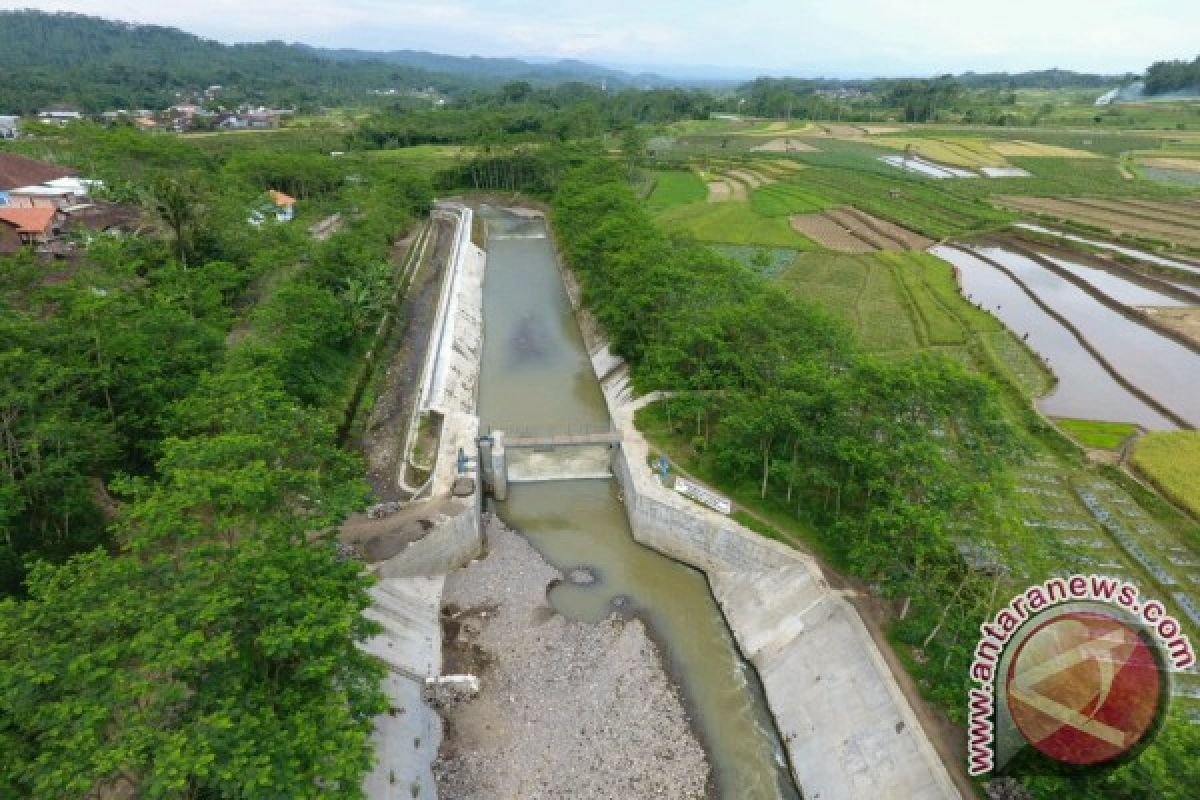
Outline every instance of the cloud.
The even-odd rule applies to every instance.
[[[1110,72],[1137,70],[1162,57],[1194,57],[1200,48],[1194,34],[1200,27],[1200,4],[1175,0],[1014,0],[1001,4],[964,0],[846,0],[837,4],[822,0],[609,0],[601,5],[593,0],[438,0],[434,3],[387,0],[209,0],[203,3],[164,3],[160,0],[49,0],[37,6],[147,23],[165,24],[226,41],[281,39],[318,45],[370,49],[420,49],[453,54],[572,57],[612,62],[735,65],[791,74],[927,74],[949,71],[1061,67]],[[0,8],[24,8],[30,0],[0,0]]]

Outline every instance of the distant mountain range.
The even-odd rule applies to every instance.
[[[413,50],[381,51],[366,51],[351,49],[308,48],[304,45],[299,45],[320,56],[334,61],[350,63],[372,61],[399,65],[441,74],[502,81],[522,80],[535,84],[547,84],[578,81],[596,84],[604,82],[613,87],[635,86],[640,87],[658,87],[679,85],[679,80],[647,72],[632,74],[626,71],[572,59],[542,62],[512,58],[500,58],[475,56],[463,57]]]
[[[665,86],[681,83],[655,75],[639,75],[573,60],[539,63],[506,58],[460,57],[408,50],[389,52],[322,49],[276,41],[228,45],[168,27],[137,25],[76,14],[0,10],[0,113],[33,112],[50,104],[69,103],[93,112],[107,108],[161,107],[175,101],[175,91],[219,85],[234,90],[234,98],[277,105],[300,106],[343,102],[363,95],[369,89],[416,89],[432,87],[448,95],[520,79],[541,86],[576,81],[619,87]]]
[[[223,102],[249,102],[300,108],[360,102],[370,89],[433,89],[451,96],[516,80],[543,86],[578,81],[613,89],[735,85],[730,72],[704,79],[700,68],[670,68],[673,77],[646,71],[632,71],[575,60],[548,61],[456,56],[413,50],[381,52],[320,48],[277,41],[228,45],[168,27],[132,24],[76,14],[0,10],[0,113],[30,113],[54,104],[72,104],[86,111],[120,108],[160,108],[179,101],[181,92],[220,84]],[[1135,75],[1086,75],[1062,69],[1014,74],[967,72],[956,79],[970,88],[1110,88],[1130,83]],[[878,84],[867,80],[816,79],[804,82],[825,87]]]

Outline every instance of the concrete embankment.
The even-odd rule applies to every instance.
[[[827,585],[814,559],[755,533],[666,489],[648,467],[648,445],[634,424],[634,412],[654,397],[632,398],[627,368],[609,352],[596,324],[580,303],[579,286],[564,268],[564,277],[616,427],[622,435],[622,445],[614,454],[613,471],[623,491],[626,510],[635,540],[703,571],[741,650],[760,675],[768,705],[789,755],[794,777],[805,796],[827,800],[863,798],[906,800],[962,797],[856,610]]]
[[[375,719],[372,739],[378,757],[374,767],[364,780],[363,789],[371,800],[429,799],[438,797],[432,767],[442,741],[442,720],[427,700],[430,684],[443,675],[440,609],[446,574],[478,556],[482,549],[481,490],[476,480],[460,480],[457,461],[459,450],[472,454],[480,423],[475,411],[482,342],[482,283],[485,264],[484,252],[470,242],[470,213],[458,213],[458,227],[435,317],[437,321],[419,389],[424,408],[442,416],[436,459],[422,493],[429,499],[414,505],[387,504],[345,525],[339,539],[361,553],[380,582],[371,589],[373,603],[364,614],[382,624],[383,632],[362,645],[365,650],[381,658],[390,670],[384,686],[392,708]]]

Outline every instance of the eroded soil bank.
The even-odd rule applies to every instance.
[[[550,799],[705,798],[711,790],[711,770],[690,725],[681,696],[666,674],[659,651],[640,621],[614,615],[597,624],[570,620],[550,608],[547,591],[564,578],[520,535],[508,529],[497,517],[486,517],[487,556],[447,576],[443,598],[444,671],[479,674],[483,688],[477,697],[441,708],[447,731],[434,769],[441,800]]]

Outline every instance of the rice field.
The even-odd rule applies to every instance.
[[[933,138],[889,135],[873,139],[874,143],[903,151],[911,147],[916,154],[937,163],[972,169],[984,167],[1001,167],[1009,165],[1004,157],[994,149],[990,140],[977,138],[959,137]]]
[[[1056,424],[1073,439],[1086,447],[1107,450],[1115,450],[1121,447],[1128,438],[1137,432],[1137,427],[1128,423],[1062,418],[1054,420]]]
[[[1200,431],[1174,431],[1170,432],[1153,432],[1140,439],[1134,449],[1133,464],[1169,497],[1195,515],[1200,516]]]
[[[991,143],[991,148],[997,153],[1006,157],[1089,159],[1097,158],[1097,154],[1081,149],[1076,149],[1056,145],[1020,140],[999,140]]]

